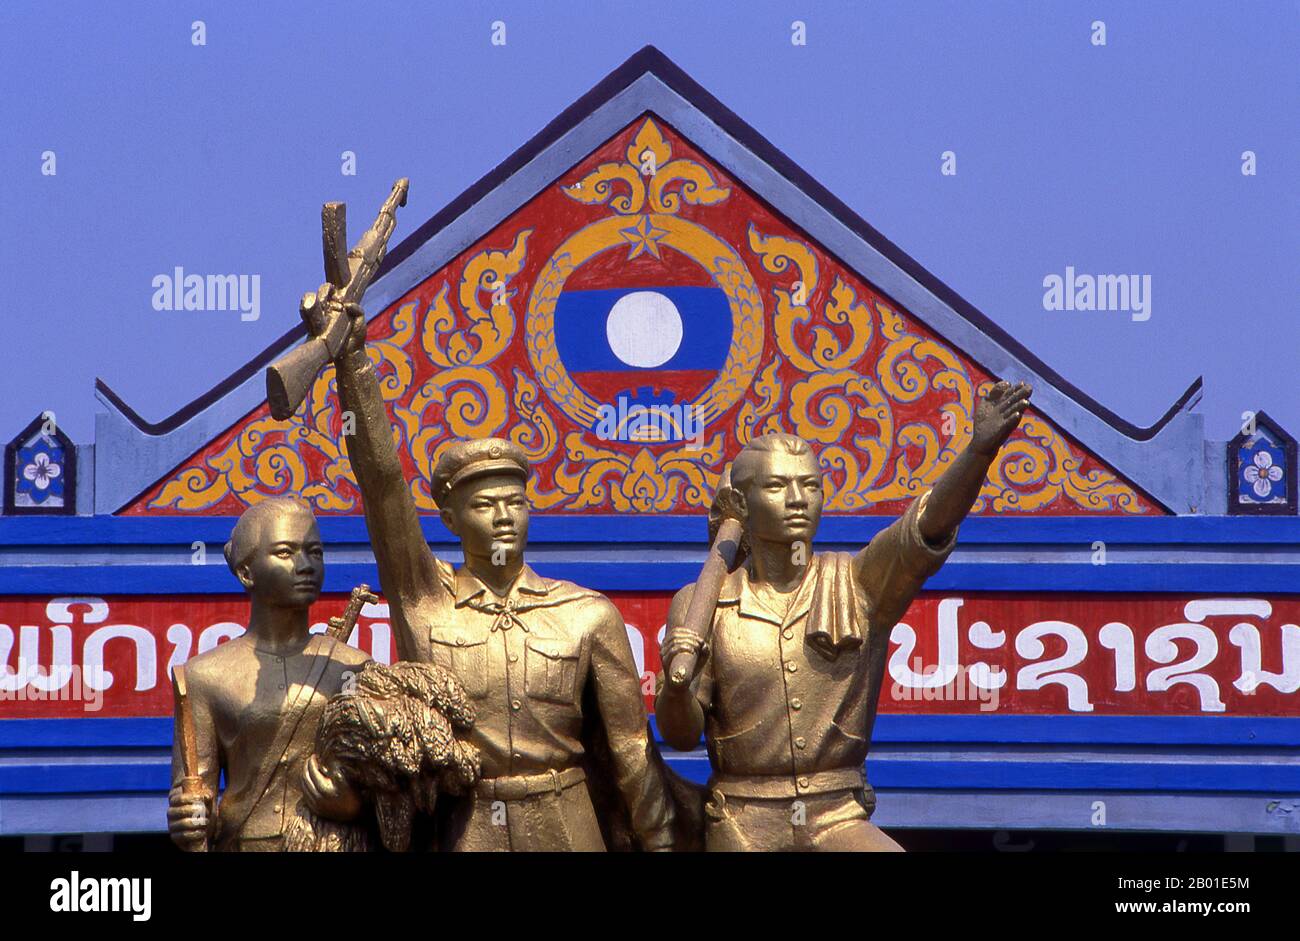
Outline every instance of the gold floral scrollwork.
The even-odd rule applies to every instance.
[[[730,188],[719,186],[707,166],[686,158],[672,159],[671,146],[653,119],[647,118],[626,148],[626,163],[604,162],[576,183],[562,189],[571,199],[590,205],[608,204],[617,215],[633,215],[645,211],[658,214],[677,214],[682,202],[701,205],[712,205],[726,200],[730,194]]]
[[[725,200],[731,194],[728,188],[718,186],[709,170],[701,164],[688,160],[680,159],[671,161],[660,167],[651,179],[648,191],[651,212],[673,214],[679,211],[681,201],[701,205],[711,205]],[[670,187],[677,182],[681,183],[680,192],[675,192]]]
[[[906,331],[906,323],[903,317],[889,305],[878,299],[874,299],[873,305],[880,318],[882,336],[888,340],[894,340],[900,338]]]
[[[838,471],[844,482],[835,487],[833,475],[827,498],[827,510],[847,510],[865,505],[864,494],[884,470],[894,439],[894,420],[889,403],[878,387],[867,378],[851,370],[821,371],[800,380],[791,387],[789,415],[795,433],[806,440],[826,445],[820,452],[827,467]],[[852,439],[856,454],[841,444],[855,418],[865,419],[874,426],[874,434],[856,433]],[[859,400],[861,404],[855,407],[851,399]]]
[[[515,410],[522,419],[509,433],[510,440],[522,448],[530,462],[539,463],[549,458],[556,449],[559,439],[555,423],[541,402],[539,388],[526,373],[515,367],[513,374],[515,383],[514,400]]]
[[[694,507],[706,507],[721,476],[723,436],[720,432],[701,447],[688,444],[666,450],[657,455],[644,447],[632,455],[612,450],[590,441],[579,431],[565,436],[565,458],[554,471],[555,491],[543,492],[535,481],[530,481],[529,494],[539,510],[563,505],[566,509],[581,509],[609,504],[618,512],[670,512],[680,503]]]
[[[1034,510],[1051,503],[1060,493],[1060,484],[1067,471],[1054,462],[1049,438],[1042,435],[1042,423],[1028,418],[1023,424],[1026,436],[1012,438],[1002,448],[989,472],[988,480],[981,493],[992,497],[992,505],[995,510]]]
[[[1082,470],[1082,459],[1077,456],[1066,439],[1051,426],[1033,413],[1028,413],[1022,423],[1023,437],[1011,438],[997,456],[974,508],[977,512],[989,505],[996,511],[1030,512],[1049,505],[1062,496],[1082,508],[1095,511],[1115,509],[1131,513],[1144,512],[1135,492],[1111,473],[1101,469],[1093,469],[1085,474]],[[981,394],[991,383],[981,386]]]
[[[332,426],[345,418],[337,416],[336,375],[331,365],[316,378],[301,408],[289,419],[281,422],[266,415],[252,419],[226,447],[206,461],[206,466],[185,468],[163,485],[157,497],[148,504],[150,509],[173,507],[180,510],[203,511],[230,496],[249,506],[277,493],[297,492],[320,512],[345,512],[355,509],[355,501],[339,496],[342,482],[354,482],[349,463]],[[391,321],[392,334],[369,343],[368,354],[379,370],[383,398],[392,402],[408,388],[413,375],[411,362],[403,347],[414,335],[414,305],[408,305],[396,311]],[[322,479],[313,479],[304,455],[314,453],[322,467]]]
[[[410,388],[414,374],[411,360],[407,353],[407,346],[415,335],[416,327],[416,304],[405,305],[394,312],[390,322],[392,332],[386,337],[367,341],[367,351],[380,376],[381,394],[386,402],[396,401]],[[333,396],[320,398],[321,405],[333,404],[336,400]],[[333,368],[329,367],[327,374],[333,382]]]
[[[927,487],[936,481],[938,477],[956,455],[949,449],[945,449],[940,443],[938,435],[930,425],[923,422],[911,422],[898,429],[896,441],[900,448],[900,452],[894,463],[894,476],[880,487],[866,491],[862,496],[866,503],[912,498],[918,495]],[[907,447],[921,449],[922,457],[914,466],[909,459]]]
[[[421,340],[423,351],[437,371],[413,393],[409,407],[394,406],[393,413],[409,444],[407,449],[417,472],[409,487],[419,509],[437,509],[427,483],[442,451],[458,438],[489,437],[498,434],[508,421],[509,396],[498,374],[488,367],[508,346],[515,334],[516,318],[510,302],[515,293],[508,287],[526,263],[528,241],[533,229],[518,231],[509,250],[483,250],[466,261],[457,289],[457,301],[469,326],[456,330],[457,317],[448,298],[448,285],[444,283],[427,308]],[[439,406],[443,421],[435,421],[428,410]],[[480,298],[485,291],[492,297],[486,309]]]
[[[478,366],[466,366],[437,372],[422,384],[413,397],[409,411],[419,419],[420,431],[413,440],[413,447],[418,451],[421,445],[443,436],[446,431],[458,438],[494,437],[507,421],[507,398],[504,386],[492,369]],[[426,418],[426,409],[435,404],[441,406],[446,428]]]
[[[877,361],[877,375],[882,387],[894,401],[913,402],[923,396],[931,387],[949,390],[956,394],[956,400],[946,403],[941,409],[945,435],[950,439],[947,446],[957,452],[970,441],[974,401],[973,386],[965,367],[951,349],[935,341],[904,334],[889,344]],[[942,367],[931,376],[922,365],[927,360],[934,360]]]
[[[821,368],[834,369],[848,368],[864,354],[872,338],[872,322],[870,308],[857,300],[856,293],[849,284],[837,275],[831,289],[831,296],[824,309],[824,317],[835,325],[848,325],[851,329],[851,337],[848,343],[841,345],[835,333],[826,327],[818,326],[814,328],[814,346],[812,358]]]
[[[611,208],[620,215],[638,213],[645,203],[646,193],[639,169],[634,166],[610,162],[602,164],[578,182],[563,190],[572,199],[587,204],[600,204],[609,203]],[[627,193],[616,193],[615,184],[621,184],[627,188]]]
[[[223,474],[213,477],[203,468],[191,467],[181,471],[164,485],[158,497],[148,504],[151,509],[171,507],[182,510],[201,510],[215,505],[230,491],[229,482]],[[215,468],[218,457],[214,457],[210,463]]]
[[[783,388],[778,373],[782,360],[776,356],[762,371],[752,387],[761,398],[757,404],[745,400],[738,411],[734,434],[738,443],[742,447],[767,430],[761,425],[763,419],[776,418]]]
[[[209,459],[207,468],[187,468],[165,484],[156,499],[149,504],[151,508],[173,507],[184,510],[201,510],[214,505],[229,495],[250,506],[276,493],[298,492],[318,510],[336,512],[352,508],[353,502],[339,497],[332,487],[319,482],[308,483],[309,471],[298,448],[314,449],[325,457],[324,475],[332,485],[349,476],[350,468],[332,438],[306,426],[296,415],[292,420],[282,422],[267,418],[255,419],[223,450]],[[284,432],[284,441],[266,443],[266,435]]]
[[[793,266],[796,277],[791,289],[774,288],[777,301],[773,321],[775,336],[780,350],[796,368],[808,373],[815,372],[818,366],[794,338],[794,326],[809,321],[813,315],[807,302],[815,292],[819,277],[817,257],[810,247],[796,240],[775,235],[765,236],[752,223],[748,230],[749,248],[757,254],[764,268],[772,274],[786,273]]]
[[[897,444],[922,450],[922,458],[914,466],[905,451],[896,458],[894,479],[863,495],[867,500],[878,501],[910,498],[932,484],[971,439],[974,402],[973,386],[965,367],[951,349],[935,341],[904,333],[892,340],[877,360],[876,371],[882,388],[892,402],[905,403],[917,401],[932,388],[949,390],[957,395],[955,401],[945,402],[940,408],[940,424],[944,440],[929,423],[921,422],[906,424],[898,430]],[[931,360],[941,367],[931,375],[923,365]],[[894,333],[896,325],[886,320],[885,336]]]
[[[864,496],[869,486],[860,469],[857,455],[851,450],[839,444],[831,444],[820,449],[819,457],[825,476],[825,509],[836,513],[868,508],[871,502]],[[868,473],[879,474],[879,468]]]
[[[531,229],[518,232],[511,248],[505,251],[483,251],[467,261],[458,289],[458,301],[469,324],[467,329],[454,331],[456,317],[448,300],[448,286],[443,284],[426,312],[422,338],[423,346],[431,362],[442,369],[470,365],[485,365],[491,362],[506,348],[514,334],[516,323],[510,300],[514,293],[506,288],[524,266]],[[492,305],[485,310],[480,302],[480,292],[491,292]]]
[[[647,118],[642,124],[625,151],[626,163],[651,176],[656,168],[666,165],[671,160],[671,146],[665,138],[653,119]]]
[[[811,302],[817,290],[819,275],[817,256],[808,245],[797,240],[775,235],[763,235],[752,223],[748,230],[748,243],[769,273],[782,274],[793,268],[796,277],[790,289],[773,289],[777,299],[774,329],[780,351],[801,371],[811,373],[824,369],[843,369],[851,367],[865,352],[872,338],[872,319],[869,305],[859,302],[855,291],[842,277],[836,276],[822,311],[822,320],[839,327],[848,326],[850,333],[844,342],[833,328],[818,323],[812,327],[812,349],[810,353],[798,342],[794,334],[796,325],[808,323],[813,317]]]

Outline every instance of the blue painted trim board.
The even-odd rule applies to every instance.
[[[877,717],[872,737],[873,743],[989,743],[1050,744],[1287,747],[1300,748],[1300,717],[1153,716],[993,715],[935,716],[884,714]],[[135,717],[131,718],[0,719],[0,749],[127,747],[167,747],[173,739],[171,717]],[[651,729],[657,741],[662,741],[652,715]]]
[[[925,584],[926,591],[1092,592],[1227,593],[1300,594],[1300,564],[1216,563],[1113,563],[1105,564],[1040,562],[1035,564],[950,561]],[[0,565],[0,594],[243,594],[242,589],[218,557],[201,566],[187,562],[86,565],[78,564]],[[595,562],[597,561],[533,562],[535,570],[545,576],[576,581],[600,591],[675,591],[699,575],[699,560]],[[383,587],[375,563],[327,562],[325,592],[348,592],[360,582]]]
[[[1099,517],[972,517],[962,524],[959,541],[972,544],[1090,544],[1098,540],[1117,545],[1238,545],[1247,544],[1300,546],[1300,517],[1238,517],[1223,516]],[[237,518],[228,516],[124,517],[100,515],[88,517],[0,517],[0,546],[189,544],[194,540],[225,543]],[[551,516],[536,513],[530,522],[530,543],[612,543],[679,542],[701,548],[706,537],[706,523],[703,515],[617,515]],[[892,517],[827,515],[822,522],[817,542],[864,543],[892,521]],[[322,517],[319,524],[326,543],[369,543],[362,516]],[[455,546],[456,540],[435,516],[421,517],[425,536],[431,544]]]

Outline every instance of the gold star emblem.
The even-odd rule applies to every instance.
[[[630,243],[628,260],[632,260],[644,252],[648,252],[656,258],[661,258],[658,241],[668,234],[667,230],[653,226],[648,216],[642,215],[635,227],[620,230],[620,234]]]

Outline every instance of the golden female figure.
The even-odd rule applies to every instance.
[[[302,775],[325,704],[369,658],[347,644],[310,632],[309,607],[319,596],[324,577],[323,548],[315,518],[306,505],[290,498],[270,498],[243,512],[225,548],[226,560],[251,597],[248,632],[186,662],[185,667],[199,783],[197,791],[181,787],[186,776],[181,753],[181,716],[177,714],[177,744],[173,750],[173,785],[167,819],[172,839],[185,850],[215,849],[237,851],[277,851],[283,849],[285,825],[292,818],[303,795]],[[316,812],[347,819],[360,809],[343,795],[335,795],[325,780],[323,800],[313,806]],[[218,783],[224,771],[227,786],[217,799]]]

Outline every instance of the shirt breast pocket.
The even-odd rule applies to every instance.
[[[487,695],[488,651],[486,638],[478,639],[463,631],[434,629],[430,634],[432,659],[435,664],[449,670],[457,676],[469,697],[478,699]]]
[[[526,644],[525,671],[525,687],[528,697],[542,701],[572,705],[575,701],[580,653],[580,644],[559,640],[544,640],[530,638]]]

